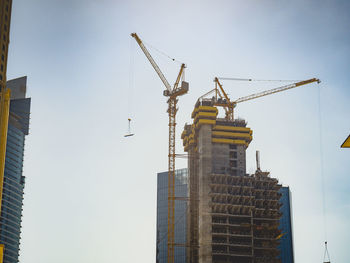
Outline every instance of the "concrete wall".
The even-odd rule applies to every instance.
[[[229,169],[229,145],[227,144],[221,144],[213,143],[212,148],[212,173],[221,174],[225,174]]]
[[[209,197],[210,187],[209,187],[211,171],[212,171],[212,129],[211,125],[201,125],[199,132],[198,141],[199,163],[198,175],[199,175],[199,219],[199,262],[204,263],[212,263],[212,249],[211,242],[212,244],[211,227],[212,222],[211,213],[211,201]]]
[[[237,145],[237,151],[238,159],[237,157],[238,162],[237,166],[238,174],[242,176],[246,174],[246,151],[245,146],[241,145]]]
[[[246,174],[246,151],[245,146],[241,145],[234,145],[234,147],[228,144],[212,143],[212,172],[216,174],[225,174],[238,175],[242,176]]]

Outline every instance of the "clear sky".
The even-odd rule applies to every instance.
[[[321,85],[313,84],[237,105],[236,116],[245,118],[255,137],[247,150],[247,172],[255,172],[255,151],[260,149],[262,169],[267,170],[282,183],[291,187],[293,198],[294,239],[296,262],[301,263],[323,262],[325,235],[322,204],[322,165],[325,184],[327,237],[332,262],[348,263],[350,203],[349,149],[340,149],[341,144],[349,134],[350,92],[350,1],[300,0],[202,1],[80,0],[13,0],[8,72],[8,79],[28,75],[28,94],[32,99],[31,130],[26,142],[24,173],[26,177],[20,262],[31,263],[108,263],[155,262],[156,214],[156,173],[167,170],[168,126],[166,98],[162,96],[163,85],[146,58],[130,36],[130,32],[136,32],[147,42],[187,64],[186,79],[190,84],[190,93],[180,98],[178,115],[177,152],[182,154],[183,150],[179,135],[185,122],[191,122],[190,114],[197,98],[214,87],[213,78],[217,76],[268,79],[306,79],[318,76],[322,81]],[[233,99],[266,89],[278,87],[281,83],[242,83],[225,81],[223,85]],[[174,82],[179,66],[150,49],[170,83]],[[127,119],[130,115],[135,136],[126,140],[123,136],[127,130]],[[177,168],[187,167],[185,160],[178,160]],[[134,67],[129,65],[134,56]]]

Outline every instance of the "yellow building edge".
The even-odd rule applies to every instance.
[[[241,133],[229,132],[217,131],[213,131],[212,134],[213,136],[217,136],[229,138],[245,138],[249,140],[250,141],[252,140],[252,136],[248,133]]]
[[[0,263],[3,263],[4,249],[4,244],[0,244]]]
[[[184,147],[188,145],[188,140],[185,141],[184,139],[183,144]]]
[[[216,124],[216,120],[200,119],[199,119],[195,126],[197,128],[198,128],[202,125],[208,124],[210,125],[214,125]]]
[[[193,119],[198,111],[214,112],[218,113],[218,109],[216,107],[208,106],[198,106],[200,107],[196,107],[193,111],[191,115],[191,116]]]
[[[341,148],[350,148],[350,135],[349,135],[346,140],[345,140],[341,146]]]
[[[8,123],[9,118],[10,98],[10,89],[5,88],[1,93],[0,91],[0,212],[1,214],[2,195],[3,191],[4,175],[5,164],[6,150],[7,137]]]
[[[216,119],[217,113],[215,112],[206,112],[200,111],[196,113],[194,118],[197,119],[195,118],[202,117],[215,117]]]
[[[182,134],[181,132],[181,139],[184,139],[187,133],[186,130],[183,130]]]
[[[215,143],[233,144],[243,145],[247,146],[250,144],[248,143],[244,140],[236,140],[230,139],[216,138],[212,138],[212,142]]]
[[[190,136],[186,136],[183,141],[183,146],[186,147],[190,145],[196,144],[195,143],[194,134],[190,134]]]
[[[195,116],[194,120],[194,124],[196,124],[197,123],[199,119],[211,119],[216,120],[217,114],[218,113],[204,112],[198,112]]]
[[[252,134],[252,130],[249,128],[244,127],[228,126],[219,125],[215,125],[213,128],[213,130],[218,131],[237,131],[246,132]]]

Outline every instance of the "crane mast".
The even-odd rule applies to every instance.
[[[132,33],[131,36],[135,38],[136,42],[137,42],[147,58],[160,78],[166,88],[163,93],[164,96],[169,97],[167,103],[168,103],[169,129],[169,136],[168,159],[168,209],[167,250],[167,263],[174,263],[174,255],[175,237],[174,233],[175,221],[175,146],[176,142],[175,140],[176,124],[177,102],[178,101],[177,97],[186,94],[188,91],[188,83],[183,80],[179,88],[179,83],[184,74],[185,64],[182,64],[177,78],[173,87],[171,87],[169,83],[152,57],[136,33]]]

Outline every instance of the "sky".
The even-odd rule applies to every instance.
[[[316,77],[322,81],[319,85],[312,84],[240,104],[235,108],[235,115],[246,120],[253,131],[253,140],[247,151],[247,173],[255,172],[255,151],[260,150],[262,169],[268,171],[284,185],[289,185],[292,192],[295,263],[322,262],[326,238],[332,262],[348,263],[349,226],[350,208],[349,149],[339,148],[350,132],[350,73],[350,2],[337,0],[304,0],[286,1],[264,0],[175,1],[107,0],[13,0],[10,43],[8,63],[8,79],[28,76],[28,96],[32,98],[31,123],[30,134],[26,140],[24,171],[26,179],[22,225],[20,263],[75,263],[154,262],[156,253],[156,173],[167,170],[168,122],[166,98],[162,96],[164,86],[129,33],[136,32],[149,46],[149,50],[170,83],[174,83],[180,65],[157,52],[158,49],[186,64],[186,79],[190,84],[190,93],[180,98],[177,119],[176,153],[184,153],[180,136],[184,124],[192,121],[190,116],[196,99],[214,87],[213,77],[229,77],[302,80]],[[245,82],[223,81],[224,87],[233,99],[283,85],[278,82]],[[128,128],[128,118],[132,119],[131,128],[135,136],[123,138]],[[186,168],[186,160],[178,159],[175,168]]]

